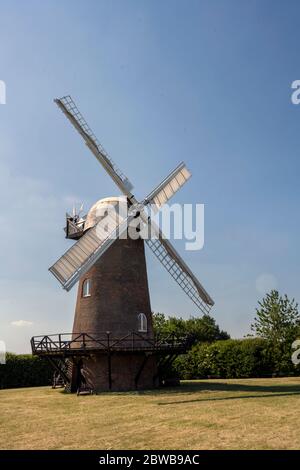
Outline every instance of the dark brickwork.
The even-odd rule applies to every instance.
[[[144,360],[144,354],[124,354],[114,353],[111,357],[111,384],[109,381],[109,376],[108,357],[105,355],[94,355],[89,358],[83,359],[83,366],[85,378],[88,385],[96,391],[123,391],[139,389],[150,389],[158,386],[156,359],[154,356],[149,356],[136,383],[136,380],[139,370]]]
[[[145,256],[143,240],[128,240],[117,240],[107,252],[100,258],[86,275],[80,280],[79,284],[73,329],[73,333],[99,333],[110,332],[113,337],[122,337],[134,330],[138,332],[138,314],[142,312],[147,316],[147,333],[141,333],[148,338],[153,338],[153,328]],[[144,354],[114,353],[111,358],[111,390],[128,390],[136,388],[136,377],[143,362],[145,367],[139,377],[137,388],[152,388],[158,384],[152,379],[156,374],[156,358],[151,357],[144,361]],[[97,391],[107,390],[109,386],[108,360],[106,355],[95,355],[84,359],[84,373],[91,386]],[[91,297],[82,297],[83,282],[88,278],[91,282]]]

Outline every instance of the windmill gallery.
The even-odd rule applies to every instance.
[[[79,281],[73,328],[72,333],[32,337],[31,342],[33,354],[46,358],[52,365],[68,391],[73,392],[90,391],[94,392],[142,389],[158,387],[164,381],[163,368],[188,348],[187,338],[158,338],[154,335],[144,245],[146,244],[182,289],[203,313],[208,313],[215,303],[149,214],[149,207],[154,205],[157,211],[184,185],[191,175],[183,162],[147,196],[139,202],[132,192],[133,186],[104,150],[70,96],[55,100],[58,106],[79,133],[93,154],[115,183],[124,196],[99,199],[84,217],[75,213],[66,216],[66,238],[74,240],[74,244],[50,267],[50,271],[67,292]],[[141,236],[127,237],[129,224],[136,220],[138,230],[149,228],[153,236],[144,240]],[[125,201],[128,211],[119,210],[120,202]],[[106,229],[102,229],[104,217]],[[114,208],[111,213],[106,207]]]

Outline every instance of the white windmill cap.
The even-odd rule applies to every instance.
[[[98,200],[90,209],[87,215],[85,224],[84,229],[85,230],[89,229],[96,225],[97,222],[104,216],[105,208],[111,206],[116,206],[127,201],[127,198],[123,196],[116,197],[112,196]],[[119,216],[121,211],[118,211]]]

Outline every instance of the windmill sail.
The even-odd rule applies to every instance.
[[[177,283],[202,312],[208,314],[214,302],[202,285],[189,268],[172,245],[169,240],[167,240],[155,222],[148,219],[147,222],[151,224],[151,237],[145,240],[148,246]],[[146,220],[141,212],[141,215],[146,224]]]
[[[66,96],[59,99],[54,100],[59,107],[70,121],[75,128],[81,135],[92,152],[97,159],[109,174],[122,192],[131,200],[133,196],[131,193],[133,186],[128,179],[122,172],[108,155],[98,140],[82,115],[71,97],[72,96]]]
[[[214,302],[202,285],[189,268],[169,241],[164,236],[160,229],[155,222],[146,216],[145,212],[141,211],[140,216],[144,223],[149,226],[150,225],[151,231],[147,230],[145,233],[151,232],[151,237],[145,239],[146,243],[158,259],[178,284],[203,313],[208,313],[214,304]],[[180,189],[191,176],[184,163],[181,163],[144,201],[145,204],[152,202],[159,208],[172,197],[175,192]]]
[[[160,239],[150,239],[145,241],[149,247],[162,264],[171,275],[177,283],[200,310],[203,314],[208,314],[214,303],[201,284],[193,274],[179,255],[172,246],[168,240],[159,238]]]
[[[55,276],[66,290],[69,291],[82,275],[86,273],[92,266],[106,251],[114,242],[118,238],[127,230],[128,224],[133,217],[134,216],[130,216],[120,223],[118,223],[111,221],[115,228],[109,231],[106,237],[98,237],[99,231],[103,236],[103,230],[99,230],[99,225],[102,221],[89,230],[61,257],[49,269],[51,273]]]
[[[146,204],[155,204],[156,208],[158,209],[164,205],[187,181],[191,177],[191,173],[183,162],[176,168],[159,184],[145,199],[144,202]]]

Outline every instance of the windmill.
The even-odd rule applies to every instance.
[[[54,101],[81,136],[93,154],[115,183],[123,196],[101,199],[94,204],[86,216],[80,216],[74,211],[72,215],[66,214],[66,237],[76,241],[49,269],[65,290],[69,291],[79,280],[73,331],[68,335],[63,334],[34,337],[31,341],[33,353],[47,358],[60,373],[70,391],[86,387],[96,391],[109,390],[122,390],[156,387],[160,380],[160,364],[172,361],[176,355],[186,350],[186,343],[176,338],[160,340],[154,337],[144,246],[145,242],[164,267],[202,313],[208,313],[214,302],[196,277],[151,217],[150,206],[157,211],[187,182],[191,175],[185,164],[181,162],[143,201],[138,201],[132,191],[134,187],[104,150],[70,96],[66,96]],[[138,236],[134,238],[126,236],[132,223],[139,231],[151,231],[151,237]],[[113,208],[125,201],[127,212],[107,211],[107,207]],[[103,218],[110,222],[108,229],[103,230]]]

